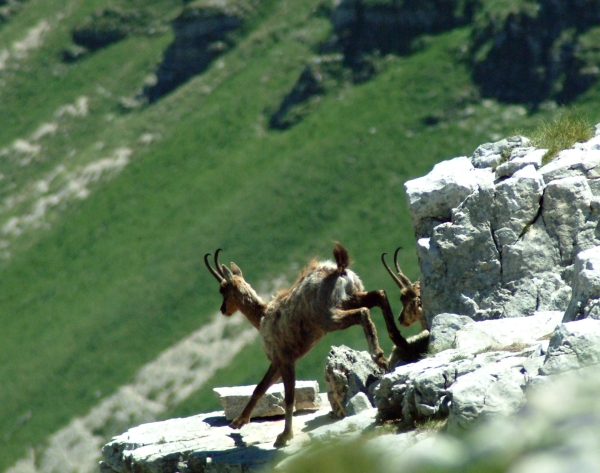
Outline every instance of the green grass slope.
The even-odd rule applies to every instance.
[[[2,112],[0,148],[7,150],[0,161],[1,226],[17,221],[22,233],[3,233],[5,255],[0,272],[0,470],[4,470],[47,437],[130,380],[141,366],[206,322],[220,306],[217,284],[202,263],[203,254],[224,247],[222,261],[235,261],[252,284],[285,275],[292,281],[301,266],[313,256],[330,258],[333,239],[345,243],[367,288],[386,288],[398,312],[397,289],[381,267],[379,255],[402,245],[401,265],[412,279],[418,277],[413,237],[402,185],[407,179],[424,174],[440,159],[471,153],[478,144],[534,124],[539,117],[523,115],[523,109],[487,101],[464,104],[462,99],[472,87],[467,70],[455,60],[469,28],[427,38],[425,47],[410,56],[382,58],[380,72],[373,80],[326,94],[304,121],[284,132],[268,130],[268,116],[294,84],[318,42],[331,35],[329,20],[313,13],[319,2],[308,0],[272,3],[238,39],[238,46],[214,62],[208,70],[153,105],[124,113],[119,98],[132,96],[157,65],[172,35],[134,36],[67,66],[60,61],[60,50],[69,43],[69,31],[85,17],[108,3],[102,0],[30,0],[21,13],[0,29],[0,44],[12,45],[43,20],[49,25],[40,45],[21,58],[11,57],[0,74]],[[200,392],[168,414],[183,415],[214,408],[213,384],[257,383],[268,365],[258,343],[246,348],[229,367],[220,371]],[[358,349],[367,348],[361,329],[330,335],[298,365],[298,377],[320,379],[329,345],[344,343]],[[62,193],[88,166],[125,148],[129,150],[128,165],[85,182],[86,194]],[[577,104],[594,122],[600,119],[594,108],[598,91],[592,88]],[[26,165],[13,144],[19,138],[41,146]],[[44,196],[61,196],[39,219],[25,218]],[[87,114],[73,117],[56,112],[86,96]],[[382,344],[388,352],[391,348],[380,313],[373,311]],[[57,125],[56,131],[34,141],[36,130],[49,122]],[[432,126],[423,125],[423,118],[441,113],[451,118]]]

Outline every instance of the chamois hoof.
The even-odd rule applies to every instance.
[[[293,432],[290,431],[288,432],[285,431],[278,435],[273,447],[278,448],[285,447],[288,442],[293,438]]]
[[[242,416],[238,416],[231,422],[230,427],[233,429],[239,429],[248,423],[249,423],[249,420],[241,417]]]
[[[378,353],[377,356],[373,357],[373,360],[379,367],[387,372],[389,369],[389,363],[387,359],[383,354],[384,353]]]

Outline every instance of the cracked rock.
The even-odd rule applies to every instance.
[[[421,297],[427,326],[431,327],[435,315],[446,313],[468,316],[477,321],[508,317],[528,316],[538,311],[566,310],[571,297],[572,268],[576,254],[600,245],[600,153],[598,136],[586,143],[579,143],[571,149],[562,151],[554,160],[542,167],[541,162],[544,150],[533,148],[527,140],[513,138],[480,146],[471,158],[456,158],[439,164],[427,175],[404,184],[417,240],[417,250],[421,272]],[[586,315],[600,316],[600,303],[591,303]]]

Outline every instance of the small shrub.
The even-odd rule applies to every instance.
[[[575,110],[563,108],[559,110],[551,121],[544,121],[533,132],[531,138],[533,144],[539,148],[545,148],[549,151],[543,157],[542,164],[544,165],[553,160],[560,151],[572,147],[575,143],[589,140],[593,135],[593,131],[590,123],[585,117]]]

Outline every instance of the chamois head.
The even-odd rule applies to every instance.
[[[210,253],[208,253],[204,256],[204,260],[207,267],[220,284],[220,292],[223,297],[223,302],[220,309],[223,315],[230,316],[240,309],[240,297],[241,293],[240,288],[244,283],[242,272],[235,263],[231,262],[231,271],[227,266],[219,264],[218,255],[221,249],[217,249],[214,256],[214,260],[215,268],[212,268],[208,260]]]
[[[397,254],[401,248],[399,247],[394,254],[394,264],[397,271],[396,275],[387,264],[385,260],[386,253],[383,253],[381,258],[384,266],[392,278],[396,283],[400,289],[401,294],[400,298],[403,308],[399,316],[398,321],[402,326],[407,327],[418,321],[425,328],[423,317],[420,293],[420,280],[413,284],[408,277],[403,274],[397,261]]]

